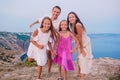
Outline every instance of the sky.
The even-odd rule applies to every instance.
[[[0,0],[0,31],[15,32],[33,32],[36,27],[37,29],[40,25],[38,24],[33,27],[34,28],[29,28],[29,25],[33,22],[37,20],[39,18],[43,17],[43,16],[51,13],[53,7],[57,5],[61,7],[62,10],[60,16],[59,15],[59,20],[66,19],[69,12],[72,11],[76,12],[79,17],[83,23],[88,33],[120,33],[120,0]]]

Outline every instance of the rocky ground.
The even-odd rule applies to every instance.
[[[100,59],[95,59],[93,60],[93,64],[92,73],[88,74],[86,80],[120,80],[120,60],[117,60],[109,58],[98,58]],[[0,66],[0,80],[35,80],[37,77],[37,66],[32,66],[30,67],[16,64],[5,62],[6,63],[1,63]],[[53,64],[51,73],[48,74],[47,71],[47,66],[45,66],[43,67],[42,78],[44,80],[57,80],[58,76],[58,71],[57,66]],[[75,68],[75,71],[69,72],[68,73],[68,80],[80,80],[79,77],[76,76],[77,71]],[[76,63],[77,62],[74,62],[75,66],[77,66]]]
[[[22,52],[26,51],[28,49],[29,41],[29,35],[30,37],[31,33],[14,33],[4,32],[0,32],[0,80],[35,80],[37,77],[37,66],[31,66],[29,67],[25,65],[21,65],[17,63],[20,63],[20,59],[19,59]],[[101,58],[97,59],[93,59],[93,66],[92,71],[91,73],[87,75],[86,80],[120,80],[120,60],[108,58]],[[57,80],[58,76],[58,72],[57,65],[55,65],[53,64],[52,68],[51,73],[48,74],[47,71],[47,65],[43,67],[42,78],[44,80]],[[68,80],[80,80],[76,73],[77,73],[77,67],[76,62],[74,62],[75,66],[75,70],[71,72],[68,72]],[[94,35],[93,37],[95,37]]]
[[[21,63],[20,60],[20,54],[16,51],[3,48],[0,48],[0,80],[35,80],[37,77],[37,67],[35,64],[34,66],[22,65],[25,63]],[[86,80],[120,80],[120,61],[119,59],[105,58],[100,58],[98,59],[93,59],[93,66],[92,71],[91,73],[87,75]],[[52,68],[51,73],[48,74],[47,71],[47,65],[43,67],[42,78],[44,80],[57,80],[58,76],[58,70],[57,65],[53,64]],[[76,73],[77,73],[77,66],[76,62],[74,62],[75,66],[75,70],[71,72],[68,72],[68,80],[80,80]]]

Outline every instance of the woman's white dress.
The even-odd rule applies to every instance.
[[[47,33],[43,33],[39,27],[38,30],[38,35],[35,37],[33,37],[33,40],[37,42],[38,44],[43,45],[44,45],[44,48],[42,49],[40,49],[34,45],[35,44],[30,43],[27,54],[28,57],[35,59],[38,65],[43,66],[47,63],[47,56],[46,52],[47,46],[50,36],[50,31]]]
[[[90,39],[87,35],[85,31],[82,36],[82,38],[84,50],[86,52],[86,56],[84,57],[80,52],[80,46],[78,49],[78,53],[77,58],[79,66],[80,66],[80,71],[81,69],[80,73],[87,74],[91,72],[92,65],[92,61],[93,55],[92,54],[91,43]]]

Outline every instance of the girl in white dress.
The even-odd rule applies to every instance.
[[[59,28],[59,18],[58,18],[61,12],[61,8],[58,6],[54,6],[52,9],[52,14],[51,15],[47,15],[51,18],[54,28],[55,32],[56,30],[56,36]],[[51,71],[52,63],[53,59],[52,61],[52,55],[50,50],[48,46],[47,48],[47,54],[48,58],[47,62],[48,66],[48,73],[52,72]],[[31,24],[30,23],[30,27],[32,27],[36,24],[41,23],[41,22],[43,18],[43,17],[37,20]],[[54,45],[51,47],[57,48],[55,46],[57,42],[56,42],[52,41],[52,45]],[[57,41],[57,39],[55,40]]]
[[[41,80],[42,65],[43,67],[47,62],[47,54],[46,53],[47,45],[49,45],[51,52],[52,50],[49,39],[50,39],[50,36],[54,34],[52,34],[53,30],[53,27],[51,19],[48,17],[44,17],[41,23],[41,24],[40,28],[38,28],[33,32],[30,40],[30,44],[28,50],[27,57],[28,55],[28,61],[31,61],[32,59],[36,60],[38,67],[38,79],[36,80]]]
[[[91,47],[91,42],[89,37],[87,36],[85,28],[82,23],[78,17],[75,12],[70,12],[68,15],[67,19],[68,23],[71,27],[71,29],[74,35],[76,35],[76,37],[77,37],[79,41],[79,45],[77,58],[78,66],[78,74],[80,74],[80,80],[85,80],[85,78],[86,74],[90,73],[91,68],[92,64],[92,59],[93,57]]]

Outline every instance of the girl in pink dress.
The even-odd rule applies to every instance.
[[[59,72],[59,76],[58,80],[61,80],[62,75],[61,74],[61,67],[63,69],[64,73],[64,80],[67,80],[67,71],[75,70],[74,69],[74,68],[72,60],[72,54],[77,48],[79,43],[78,42],[77,38],[71,33],[67,24],[67,21],[66,20],[62,20],[60,23],[59,28],[59,39],[57,49],[57,54],[55,58],[54,59],[54,63],[58,64]],[[75,40],[76,44],[72,50],[72,38]]]

